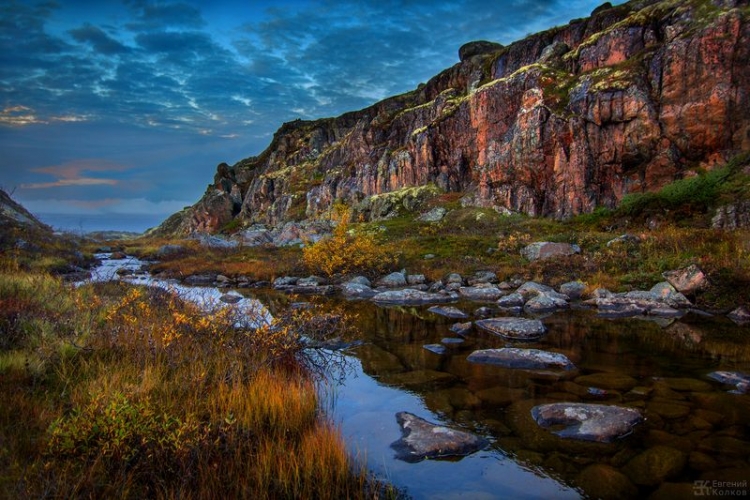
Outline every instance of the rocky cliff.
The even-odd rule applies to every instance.
[[[474,42],[459,49],[460,61],[415,90],[335,118],[285,123],[275,134],[270,145],[261,155],[218,167],[214,181],[200,201],[166,221],[159,230],[166,233],[215,232],[229,224],[244,225],[259,223],[275,226],[291,220],[324,218],[337,200],[349,204],[360,219],[371,220],[386,216],[395,208],[384,200],[393,192],[415,199],[440,191],[462,193],[462,204],[563,219],[601,206],[614,207],[626,193],[653,190],[702,168],[714,168],[750,146],[750,0],[636,0],[619,6],[601,5],[586,19],[579,19],[506,46],[488,42]]]

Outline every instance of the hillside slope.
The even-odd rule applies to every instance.
[[[615,207],[627,193],[652,191],[701,169],[711,169],[750,147],[750,8],[748,0],[637,0],[615,7],[604,4],[589,16],[529,37],[508,46],[484,42],[467,43],[459,52],[461,61],[413,91],[334,118],[284,123],[265,152],[232,165],[219,164],[213,183],[195,205],[171,217],[156,230],[157,234],[215,233],[230,224],[237,227],[258,223],[277,227],[285,222],[326,218],[337,201],[349,204],[358,220],[377,220],[397,211],[404,197],[412,201],[441,192],[462,193],[461,204],[563,219],[601,207]]]

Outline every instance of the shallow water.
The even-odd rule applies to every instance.
[[[750,396],[730,393],[735,387],[718,383],[705,376],[716,369],[750,373],[749,329],[724,320],[691,315],[676,322],[597,318],[594,311],[569,311],[542,318],[549,332],[537,342],[513,342],[474,331],[460,344],[448,344],[447,354],[439,355],[425,349],[423,345],[440,343],[442,339],[459,337],[448,330],[455,321],[428,312],[426,307],[380,307],[363,301],[346,305],[357,313],[365,343],[349,350],[354,366],[342,384],[333,388],[332,410],[353,452],[365,457],[369,468],[416,498],[484,498],[643,497],[656,493],[674,499],[708,492],[724,496],[731,490],[750,495],[750,431]],[[646,419],[629,435],[611,444],[562,439],[536,425],[531,416],[531,407],[547,402],[584,402],[622,405],[641,409]],[[402,436],[394,414],[406,410],[430,421],[480,434],[491,441],[489,448],[464,458],[407,463],[396,459],[390,445]],[[507,346],[528,347],[563,353],[578,367],[571,371],[529,371],[468,363],[466,359],[473,350]],[[458,306],[470,315],[480,304],[463,302]]]
[[[542,318],[548,333],[535,342],[512,342],[475,330],[462,339],[449,330],[455,321],[427,311],[428,307],[382,307],[366,301],[346,301],[328,298],[294,298],[271,292],[253,292],[273,312],[301,299],[321,304],[340,306],[357,316],[361,343],[346,350],[345,362],[326,387],[326,407],[344,435],[350,449],[376,476],[393,484],[414,499],[567,498],[677,498],[750,496],[750,395],[733,393],[734,386],[722,384],[707,377],[710,372],[721,370],[750,373],[750,326],[738,326],[723,318],[707,318],[693,313],[679,320],[599,319],[594,311],[572,310]],[[633,433],[610,444],[563,439],[538,426],[530,416],[533,406],[551,402],[585,402],[634,407],[642,411],[646,421],[636,426]],[[490,441],[488,448],[465,457],[409,463],[397,459],[390,445],[402,436],[395,414],[405,410],[429,421],[478,434]],[[565,354],[577,367],[572,371],[523,370],[469,363],[466,358],[473,350],[508,346],[534,348]],[[143,275],[127,278],[133,282],[165,287],[210,305],[224,292],[212,288],[184,287]],[[139,261],[105,261],[95,279],[110,279],[120,267],[140,268]],[[442,343],[447,347],[446,354],[434,354],[423,346]],[[455,305],[470,314],[483,304],[464,302]],[[244,290],[247,304],[260,304]],[[445,338],[460,339],[461,343],[448,342]]]

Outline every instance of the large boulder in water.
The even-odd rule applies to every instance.
[[[610,442],[618,438],[624,437],[632,432],[632,428],[643,420],[641,413],[638,409],[633,408],[595,404],[575,403],[554,403],[536,406],[531,410],[532,416],[539,426],[547,428],[563,425],[567,427],[553,432],[560,437],[588,441]]]
[[[448,295],[437,293],[433,293],[425,292],[413,289],[405,289],[401,290],[396,290],[381,292],[371,298],[375,303],[405,305],[414,305],[434,303],[438,303],[454,301],[455,297]]]
[[[475,326],[483,330],[505,338],[516,340],[531,340],[539,338],[545,334],[546,330],[541,320],[509,317],[502,318],[492,318],[475,321]]]
[[[509,368],[530,369],[560,369],[569,370],[574,368],[573,364],[565,355],[536,349],[508,348],[502,348],[498,349],[485,349],[472,352],[467,358],[468,361],[475,363],[491,364]]]
[[[470,433],[434,424],[407,412],[398,412],[396,417],[404,435],[390,446],[397,452],[396,457],[407,462],[417,462],[427,458],[433,458],[465,456],[487,447],[488,441],[481,437]]]

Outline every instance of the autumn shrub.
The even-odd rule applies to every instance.
[[[379,242],[375,235],[368,233],[351,230],[348,223],[349,215],[349,210],[342,210],[338,217],[339,221],[331,236],[303,248],[303,260],[308,269],[314,273],[320,273],[326,276],[331,277],[338,274],[343,275],[355,273],[372,274],[381,273],[393,267],[396,260],[389,248]]]

